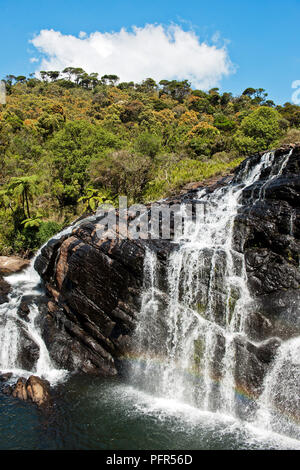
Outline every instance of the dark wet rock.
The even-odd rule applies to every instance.
[[[27,391],[26,388],[26,379],[22,377],[18,379],[16,383],[13,387],[12,396],[15,398],[17,398],[23,401],[26,401],[28,397]]]
[[[270,169],[268,169],[261,179],[250,187],[243,191],[242,198],[242,205],[235,220],[234,243],[236,250],[245,254],[246,266],[250,291],[257,304],[257,313],[253,313],[247,320],[247,329],[254,339],[275,336],[286,339],[300,334],[300,318],[299,311],[300,289],[300,273],[299,269],[300,239],[300,147],[296,146],[280,176],[269,180]],[[282,158],[290,148],[283,148],[276,151],[274,167],[272,171],[275,175],[282,163]],[[237,171],[237,176],[242,167],[254,163],[259,155],[246,160]],[[263,189],[263,197],[258,201],[259,195]]]
[[[251,414],[254,418],[257,408],[257,404],[256,399],[262,394],[264,379],[281,343],[278,339],[273,338],[265,342],[258,347],[248,341],[245,337],[240,337],[235,339],[235,354],[236,358],[235,367],[235,375],[236,389],[238,397],[236,404],[238,415],[242,418],[249,420]],[[247,399],[247,406],[244,405]]]
[[[19,317],[27,322],[29,322],[29,318],[28,317],[30,313],[30,307],[29,307],[31,299],[29,301],[23,297],[18,308],[18,313]]]
[[[118,360],[131,351],[131,337],[139,318],[143,280],[143,265],[146,247],[156,252],[158,259],[158,284],[160,291],[159,308],[164,311],[166,288],[166,261],[171,251],[179,248],[168,240],[134,240],[130,239],[100,240],[97,236],[97,225],[102,221],[95,216],[83,220],[79,226],[59,240],[52,240],[43,249],[34,265],[44,281],[49,297],[41,308],[42,313],[41,330],[52,359],[57,366],[73,370],[109,375],[118,374]],[[264,170],[260,180],[242,192],[239,211],[234,224],[234,263],[237,275],[242,271],[241,254],[245,254],[246,268],[253,304],[245,321],[247,337],[239,337],[235,344],[237,383],[243,394],[256,398],[261,392],[264,376],[271,365],[280,341],[300,334],[300,317],[299,313],[300,287],[299,255],[300,251],[300,146],[295,146],[288,162],[279,177],[271,178],[279,169],[284,157],[291,147],[286,147],[276,150],[274,166]],[[222,279],[225,264],[224,253],[220,250],[216,257],[214,281],[215,297],[214,311],[216,320],[220,327],[225,327],[224,308],[226,296]],[[200,315],[205,311],[205,291],[210,280],[210,253],[203,253],[203,274],[193,302]],[[234,184],[240,184],[243,171],[252,167],[260,160],[262,154],[256,154],[243,162],[234,174],[218,182],[213,181],[206,191],[211,192],[232,180]],[[197,204],[194,200],[201,185],[192,185],[187,193],[171,197],[167,201],[175,206],[181,202]],[[224,339],[221,334],[217,341],[214,370],[219,380],[222,374],[222,359],[225,349]],[[232,309],[237,299],[233,291],[230,301]]]
[[[52,319],[48,318],[48,327],[44,327],[44,337],[57,364],[67,363],[71,370],[97,371],[103,375],[114,375],[118,372],[113,359],[125,354],[129,336],[133,331],[140,306],[140,297],[143,280],[143,261],[145,249],[141,241],[118,240],[99,241],[95,233],[95,227],[90,223],[83,223],[71,236],[42,250],[43,266],[42,274],[48,290],[54,300],[49,306],[48,313]],[[160,242],[161,258],[166,258],[165,244]],[[63,333],[63,337],[52,332],[58,326]],[[38,257],[36,267],[39,271],[41,265]],[[70,338],[67,349],[65,339],[66,335]],[[51,265],[56,267],[54,272],[49,269]],[[58,348],[53,347],[53,343],[60,343]],[[44,264],[49,255],[48,266]]]
[[[258,311],[253,311],[248,314],[245,320],[245,331],[249,339],[255,341],[261,341],[267,338],[271,337],[274,329],[270,320],[264,315],[263,315]]]
[[[26,331],[22,329],[19,339],[18,353],[18,357],[17,361],[20,367],[26,370],[33,370],[38,360],[40,352],[39,347]]]
[[[256,356],[262,363],[267,364],[269,365],[274,359],[281,344],[281,341],[277,338],[270,338],[272,339],[267,340],[258,346],[257,347],[256,352]]]
[[[7,385],[2,389],[2,393],[8,396],[12,395],[13,391],[13,387],[8,385]]]
[[[6,382],[12,377],[12,373],[3,373],[5,374],[0,374],[0,381],[2,382]]]
[[[11,287],[0,275],[0,304],[2,304],[8,302],[8,295],[11,291]]]
[[[45,343],[52,361],[56,367],[66,369],[72,372],[80,372],[107,375],[114,375],[114,370],[109,356],[103,357],[105,350],[94,340],[73,322],[67,318],[63,310],[58,308],[53,302],[49,302],[40,307],[41,317],[40,326]]]

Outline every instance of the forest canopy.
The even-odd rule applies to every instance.
[[[289,102],[279,106],[269,99],[265,89],[247,88],[239,97],[215,88],[207,92],[192,89],[188,81],[145,79],[142,83],[120,82],[116,74],[99,77],[97,73],[88,74],[81,68],[68,67],[62,71],[40,71],[40,78],[10,75],[6,77],[7,103],[0,107],[0,255],[16,253],[29,256],[50,237],[77,216],[94,211],[98,204],[107,200],[116,201],[119,195],[126,195],[130,202],[150,202],[174,193],[190,182],[203,181],[213,176],[225,174],[237,165],[246,155],[276,147],[280,144],[300,141],[300,107]]]

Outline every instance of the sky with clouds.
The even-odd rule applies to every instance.
[[[0,79],[9,74],[28,74],[43,70],[61,70],[67,66],[82,67],[88,72],[97,72],[101,75],[115,73],[124,81],[140,81],[148,77],[156,79],[188,79],[195,88],[207,89],[218,86],[224,91],[231,91],[236,95],[249,86],[265,88],[269,93],[270,98],[281,103],[291,100],[293,81],[300,79],[300,45],[299,34],[300,0],[271,0],[257,1],[217,0],[211,1],[191,0],[187,2],[175,0],[156,1],[116,0],[107,1],[95,0],[84,2],[76,0],[10,1],[0,0],[0,15],[2,19],[0,30]]]

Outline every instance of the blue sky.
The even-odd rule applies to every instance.
[[[28,42],[35,36],[39,36],[41,30],[54,30],[66,35],[78,36],[81,30],[89,35],[97,30],[101,33],[110,32],[119,32],[122,27],[129,29],[133,26],[142,28],[147,24],[161,24],[167,27],[171,24],[178,24],[183,31],[193,30],[198,37],[200,43],[206,42],[213,46],[212,38],[219,36],[217,47],[221,48],[225,41],[228,56],[235,68],[235,72],[229,75],[223,74],[219,83],[222,91],[232,91],[235,95],[241,92],[248,86],[265,88],[269,93],[269,97],[279,103],[290,101],[292,92],[291,85],[293,81],[300,79],[300,41],[299,36],[300,0],[262,0],[242,1],[230,0],[224,1],[216,0],[212,1],[190,0],[186,2],[177,0],[157,1],[117,0],[106,1],[52,0],[6,1],[0,0],[1,21],[0,78],[10,73],[27,75],[37,70],[39,63],[31,63],[30,58],[41,58],[34,45]],[[114,70],[107,70],[106,73],[114,73]],[[63,39],[59,47],[64,48]]]

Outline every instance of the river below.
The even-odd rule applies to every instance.
[[[0,449],[12,450],[41,449],[88,450],[184,450],[257,449],[300,449],[300,441],[256,428],[241,421],[216,413],[205,412],[178,401],[149,395],[126,383],[125,378],[107,379],[83,376],[70,376],[65,382],[58,385],[53,389],[54,400],[51,408],[46,411],[2,394],[0,396]]]

